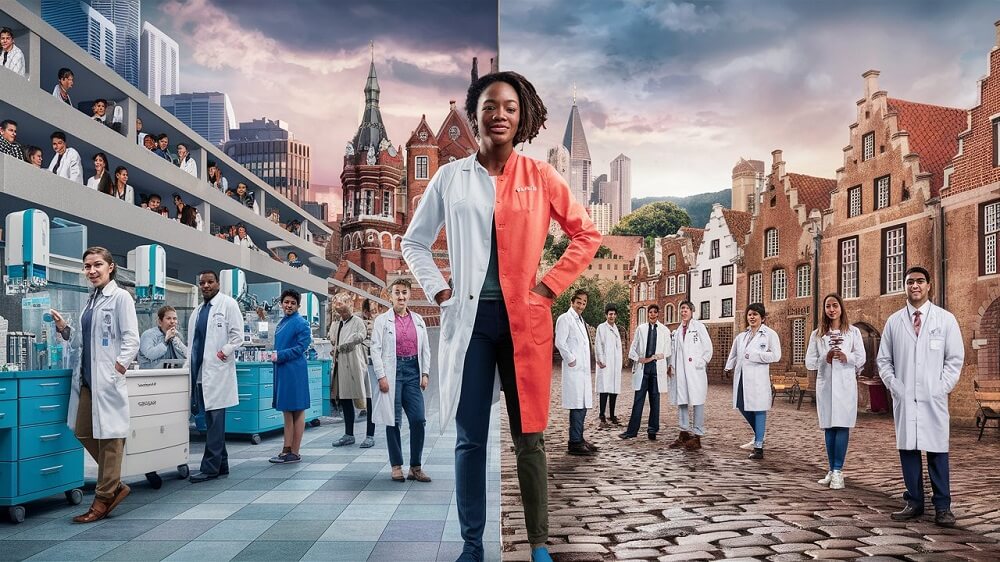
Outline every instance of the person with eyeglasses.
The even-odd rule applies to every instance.
[[[949,395],[958,382],[964,360],[964,346],[958,323],[953,314],[929,302],[932,286],[929,272],[923,267],[915,266],[907,269],[904,279],[907,298],[906,306],[890,316],[884,328],[877,357],[879,374],[884,384],[891,392],[896,435],[905,489],[903,497],[906,504],[903,510],[890,514],[893,521],[907,521],[920,518],[924,512],[923,468],[921,451],[926,453],[929,474],[933,491],[932,502],[935,508],[935,524],[950,528],[957,522],[951,510],[949,466],[949,442],[950,434]]]

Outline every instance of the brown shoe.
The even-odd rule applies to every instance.
[[[678,436],[673,442],[668,445],[668,448],[672,449],[676,449],[684,447],[688,440],[692,438],[692,434],[686,431],[681,431]]]
[[[700,436],[696,435],[692,435],[690,439],[685,442],[684,446],[685,450],[692,451],[701,449]]]
[[[108,515],[129,495],[130,491],[130,487],[124,483],[120,483],[119,487],[111,501],[108,506],[106,515]]]
[[[392,471],[391,480],[399,482],[405,482],[406,479],[403,474],[401,466],[392,466]]]
[[[95,498],[93,503],[86,513],[75,517],[72,519],[74,523],[82,523],[84,524],[98,521],[106,517],[109,511],[108,508],[108,504]]]
[[[433,480],[424,472],[422,470],[420,466],[414,466],[416,467],[411,467],[408,475],[406,479],[427,483]]]

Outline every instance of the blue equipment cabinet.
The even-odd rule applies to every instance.
[[[72,372],[68,370],[43,370],[38,371],[0,372],[0,506],[8,506],[11,520],[16,523],[24,522],[25,509],[22,504],[63,492],[73,506],[81,503],[83,496],[80,488],[84,482],[83,447],[66,424]]]

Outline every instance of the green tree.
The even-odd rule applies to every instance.
[[[690,219],[687,213],[675,203],[662,201],[646,205],[624,217],[612,231],[613,235],[634,235],[642,236],[649,244],[653,238],[665,236],[676,233],[678,229],[684,226],[690,226]]]
[[[550,263],[554,263],[560,259],[568,247],[570,240],[568,237],[563,236],[549,244],[546,248],[543,254],[544,259]],[[595,257],[602,258],[607,258],[611,257],[612,253],[611,249],[602,245],[597,251]]]
[[[588,291],[588,303],[583,315],[585,322],[593,328],[606,321],[604,310],[606,304],[611,303],[615,304],[617,309],[617,318],[616,322],[622,334],[624,339],[628,339],[627,335],[630,319],[630,294],[628,286],[620,282],[604,281],[600,280],[596,277],[580,277],[576,282],[556,298],[552,307],[553,322],[569,309],[572,296],[576,290],[581,289]]]

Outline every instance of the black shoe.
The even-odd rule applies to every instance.
[[[748,459],[755,460],[760,460],[764,459],[764,452],[763,448],[754,447],[753,452],[748,455]]]
[[[940,511],[936,511],[935,516],[935,524],[942,527],[954,527],[956,524],[956,519],[951,510],[942,510]]]
[[[620,421],[616,416],[612,415],[609,419],[611,424],[612,424],[616,426],[620,426],[622,425]]]
[[[913,504],[908,503],[904,509],[898,512],[891,513],[891,519],[894,521],[909,521],[921,517],[924,513],[924,509]],[[954,525],[954,516],[950,517]],[[949,516],[950,512],[948,512]]]
[[[619,438],[622,439],[632,439],[637,437],[637,434],[626,432],[619,434]]]
[[[656,433],[648,433],[647,436],[650,441],[655,441],[656,439]]]
[[[586,447],[585,442],[579,443],[573,443],[569,444],[567,453],[571,455],[584,456],[594,456],[595,452]]]
[[[602,425],[607,423],[607,420],[605,416],[601,415],[599,418],[599,421]]]
[[[230,474],[230,472],[228,466],[221,468],[218,474],[220,476],[226,476]]]
[[[584,439],[583,444],[588,450],[589,450],[593,452],[598,452],[599,448],[591,443],[585,440]]]
[[[209,480],[218,478],[219,474],[208,474],[201,472],[199,472],[194,474],[190,475],[189,479],[191,483],[197,483],[204,482]]]

